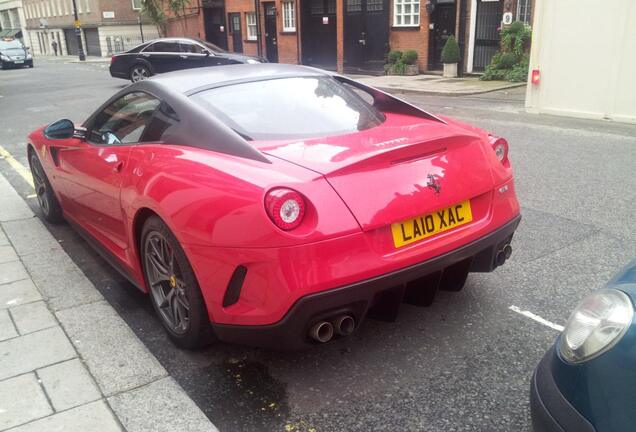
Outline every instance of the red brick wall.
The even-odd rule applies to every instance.
[[[403,51],[408,50],[415,50],[418,54],[418,66],[421,72],[428,68],[428,50],[429,28],[429,17],[425,10],[425,0],[421,0],[420,9],[420,27],[414,27],[403,28],[395,27],[391,27],[389,35],[389,41],[390,49]],[[394,10],[393,1],[390,1],[390,24],[393,25],[393,12]]]
[[[200,38],[204,39],[204,33],[199,25],[199,14],[194,14],[185,17],[181,17],[177,19],[168,19],[166,26],[166,35],[173,37],[183,37]]]
[[[277,41],[279,62],[284,63],[298,63],[299,53],[299,49],[297,41],[297,32],[283,33],[282,29],[283,27],[282,6],[280,0],[275,1],[277,20]],[[248,12],[254,12],[254,1],[250,0],[226,0],[226,14],[239,12],[241,14],[241,18],[243,42],[243,53],[250,55],[257,55],[257,42],[247,40],[247,27],[245,14]],[[261,2],[261,6],[259,12],[260,22],[262,55],[265,56],[266,52],[264,34],[264,9]],[[232,41],[232,37],[228,30],[228,47],[233,51]],[[296,26],[298,31],[300,26],[298,11],[298,6],[296,9]]]

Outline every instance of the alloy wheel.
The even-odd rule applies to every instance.
[[[136,82],[144,80],[148,78],[149,78],[149,73],[147,69],[145,67],[141,66],[137,66],[132,69],[131,76],[131,80],[132,82]]]
[[[187,332],[190,326],[190,305],[186,293],[186,286],[172,248],[164,235],[156,231],[152,231],[145,237],[144,248],[145,270],[152,296],[160,316],[173,332],[177,334],[183,334]]]
[[[40,163],[36,156],[32,156],[31,162],[32,174],[34,182],[34,185],[38,202],[43,213],[47,216],[50,212],[50,205],[48,197],[47,189],[47,185],[41,164]]]

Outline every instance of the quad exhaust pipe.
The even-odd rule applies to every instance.
[[[512,253],[512,248],[510,244],[506,244],[501,250],[497,252],[496,257],[496,262],[497,266],[502,266],[510,257]]]
[[[310,328],[309,334],[310,338],[320,343],[325,343],[331,340],[334,336],[336,334],[340,336],[348,336],[352,334],[355,329],[355,319],[350,315],[344,314],[336,317],[330,322],[330,321],[323,320],[316,323]]]
[[[349,315],[341,315],[335,319],[334,324],[335,329],[338,335],[343,336],[348,336],[352,334],[355,328],[355,321],[353,317]]]
[[[332,339],[334,332],[334,327],[330,322],[326,321],[319,321],[311,327],[309,334],[311,338],[321,343],[325,343]]]

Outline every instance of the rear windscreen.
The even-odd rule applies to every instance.
[[[191,96],[194,101],[211,112],[228,126],[247,139],[261,140],[296,139],[345,134],[375,127],[384,121],[384,115],[353,91],[329,77],[296,77],[235,84],[202,91]]]

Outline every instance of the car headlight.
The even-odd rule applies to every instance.
[[[256,60],[252,59],[247,59],[246,63],[247,62],[249,64],[259,64],[260,62]]]
[[[27,53],[26,55],[26,59],[28,60],[32,59],[32,55]]]
[[[5,61],[9,61],[10,59],[9,57],[4,55],[0,55],[0,59]]]
[[[614,289],[602,289],[588,296],[582,300],[571,315],[565,328],[560,337],[559,350],[565,360],[572,363],[580,363],[591,359],[602,354],[614,346],[622,337],[631,323],[634,312],[634,307],[629,297],[622,292]]]

